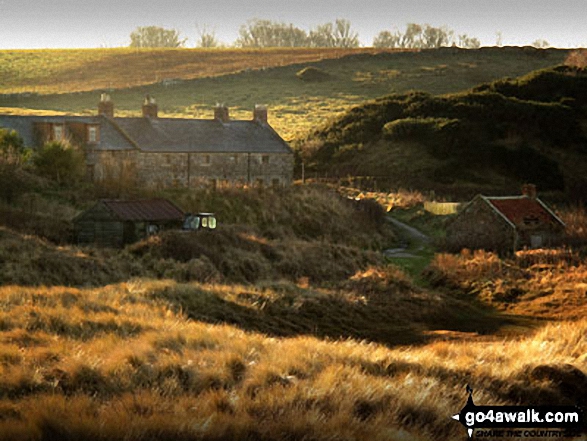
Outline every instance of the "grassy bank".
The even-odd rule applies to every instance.
[[[202,314],[215,308],[203,291],[225,289],[218,286],[178,285],[172,282],[135,281],[93,289],[0,287],[2,316],[0,331],[0,438],[8,440],[119,440],[164,440],[191,439],[214,440],[357,439],[455,440],[464,437],[463,427],[449,418],[466,402],[465,384],[471,384],[477,404],[580,404],[585,397],[585,335],[586,321],[550,325],[530,336],[510,341],[437,342],[430,345],[395,350],[358,340],[327,341],[310,336],[275,338],[256,332],[244,332],[241,327],[189,319],[191,313]],[[229,287],[225,302],[241,302],[241,308],[254,308],[254,295],[267,298],[283,294],[269,287],[263,291]],[[184,296],[191,298],[192,307],[180,308],[175,300]],[[290,305],[290,315],[301,314],[305,307]],[[400,312],[388,316],[390,322],[402,316]]]

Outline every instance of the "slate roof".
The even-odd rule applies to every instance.
[[[182,119],[176,118],[113,118],[117,125],[132,139],[136,142],[141,150],[163,152],[226,152],[243,153],[248,152],[271,153],[290,153],[291,149],[285,141],[267,124],[254,121],[230,121],[225,123],[215,120]]]
[[[525,219],[535,219],[543,224],[556,224],[565,225],[563,221],[557,216],[538,198],[532,198],[525,196],[497,197],[488,197],[484,196],[483,199],[512,225],[517,226],[523,224]]]
[[[183,220],[184,216],[184,212],[171,202],[165,199],[150,199],[146,200],[103,200],[99,202],[103,204],[119,219],[125,221],[156,221]]]
[[[131,150],[136,148],[132,141],[128,139],[120,129],[111,121],[107,118],[102,116],[76,116],[56,115],[58,116],[4,115],[0,115],[0,127],[8,129],[16,130],[23,139],[26,146],[35,147],[35,123],[52,123],[65,124],[71,122],[100,125],[100,141],[96,144],[95,149],[100,150]]]
[[[147,152],[167,152],[171,153],[192,152],[213,153],[217,152],[236,153],[292,153],[291,147],[266,123],[255,121],[244,121],[236,120],[223,123],[217,120],[185,119],[175,118],[124,118],[120,117],[108,118],[104,116],[36,116],[0,115],[0,127],[17,130],[27,146],[34,146],[34,122],[58,123],[77,122],[100,125],[100,141],[94,148],[98,150],[128,150],[137,149]]]

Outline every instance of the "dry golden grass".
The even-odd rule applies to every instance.
[[[585,398],[584,389],[579,385],[569,394],[568,376],[587,369],[587,321],[550,325],[531,336],[509,341],[491,341],[459,343],[441,341],[418,348],[391,349],[371,343],[350,340],[328,341],[311,337],[273,338],[257,333],[245,332],[233,326],[209,324],[188,319],[172,300],[177,290],[186,289],[171,282],[136,281],[94,289],[1,287],[0,292],[0,439],[37,440],[155,440],[302,440],[462,440],[463,428],[449,417],[465,404],[465,384],[471,384],[477,404],[575,404]],[[551,377],[538,376],[544,364],[552,366]],[[266,296],[279,296],[277,292],[267,289]],[[165,288],[165,295],[153,294]]]
[[[459,289],[479,298],[483,301],[509,313],[524,316],[559,320],[580,319],[587,315],[587,265],[577,252],[567,249],[555,249],[553,250],[539,250],[521,251],[511,258],[500,258],[496,254],[482,251],[471,252],[465,249],[460,255],[444,254],[437,254],[428,271],[436,286],[446,286]]]
[[[426,198],[421,192],[413,190],[399,189],[397,191],[389,192],[382,192],[361,190],[353,187],[337,186],[337,190],[344,196],[348,198],[361,199],[372,199],[376,201],[385,208],[388,212],[395,208],[404,209],[408,209],[423,203]],[[348,179],[352,181],[356,181],[353,177]]]
[[[566,243],[575,247],[583,247],[587,245],[587,211],[584,205],[577,206],[559,210],[562,219],[566,225]]]

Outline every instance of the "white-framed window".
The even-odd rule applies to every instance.
[[[87,131],[88,137],[88,143],[97,143],[98,141],[98,127],[96,126],[88,126],[88,133]]]
[[[62,124],[54,124],[53,127],[53,139],[56,141],[60,141],[64,139],[64,128]]]

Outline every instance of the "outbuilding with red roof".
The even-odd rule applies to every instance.
[[[536,195],[535,185],[525,184],[522,190],[522,195],[514,196],[497,197],[478,195],[461,210],[447,228],[446,242],[449,249],[458,250],[463,248],[476,249],[483,249],[500,252],[513,252],[525,248],[540,248],[554,246],[560,243],[565,227],[564,222],[542,201]]]

